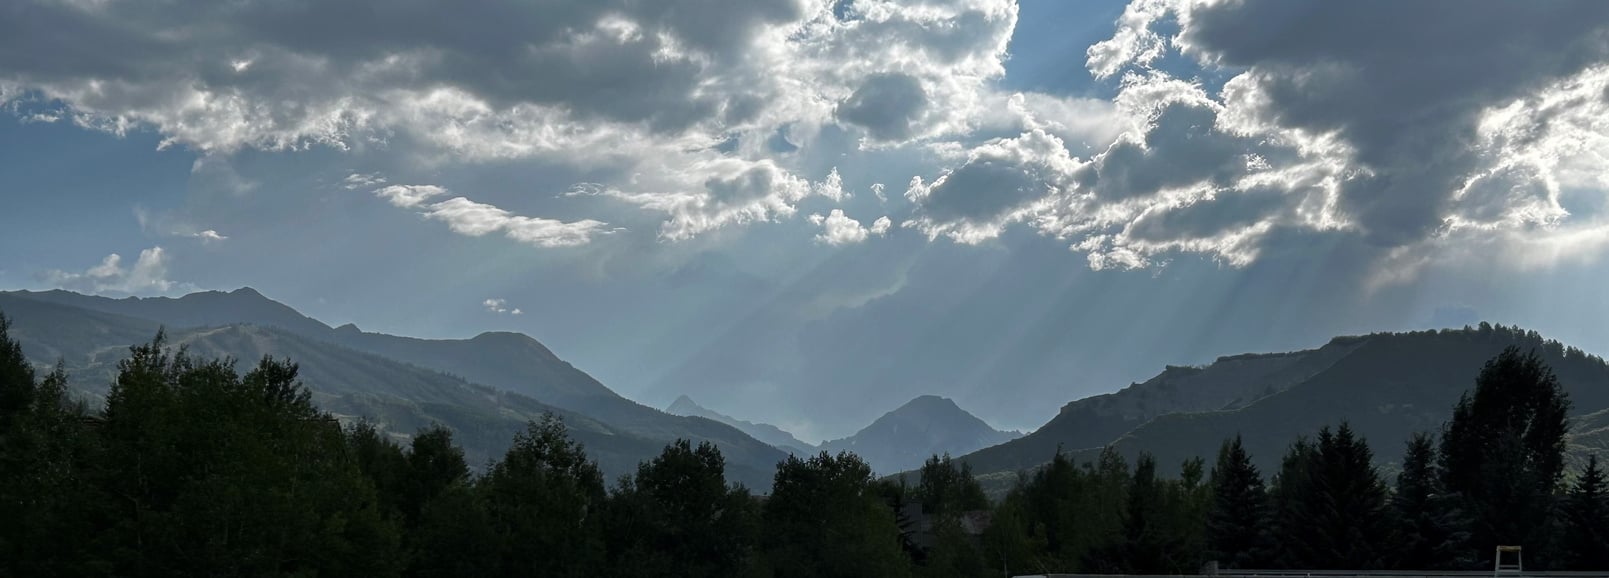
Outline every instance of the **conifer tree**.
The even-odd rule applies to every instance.
[[[1265,505],[1266,499],[1264,483],[1257,469],[1244,449],[1241,438],[1238,434],[1233,440],[1226,440],[1220,449],[1211,480],[1213,499],[1207,521],[1207,537],[1210,556],[1226,568],[1255,568],[1265,563],[1265,551],[1262,529],[1267,520]]]
[[[1566,549],[1570,556],[1569,569],[1579,571],[1596,571],[1609,570],[1609,495],[1604,472],[1599,468],[1597,456],[1591,455],[1586,467],[1571,488],[1566,499],[1565,534],[1564,538]]]
[[[1398,475],[1391,503],[1395,525],[1396,545],[1391,567],[1402,570],[1441,570],[1465,567],[1469,564],[1458,559],[1468,535],[1458,515],[1457,504],[1450,500],[1443,488],[1434,440],[1430,434],[1418,433],[1407,442],[1402,471]]]
[[[1332,435],[1328,428],[1321,430],[1309,477],[1313,482],[1309,503],[1314,506],[1310,520],[1314,541],[1309,544],[1311,569],[1350,569],[1371,570],[1383,567],[1392,529],[1387,509],[1387,489],[1373,463],[1373,455],[1365,440],[1356,437],[1349,425],[1343,422]]]
[[[1316,540],[1313,523],[1314,495],[1313,464],[1317,459],[1315,446],[1304,437],[1297,437],[1282,458],[1280,471],[1275,475],[1269,488],[1269,522],[1265,528],[1264,538],[1268,546],[1268,567],[1299,569],[1314,568],[1312,547]]]

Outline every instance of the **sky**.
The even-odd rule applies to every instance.
[[[1334,335],[1491,323],[1517,324],[1595,353],[1609,354],[1609,211],[1609,3],[1259,0],[550,0],[519,2],[11,0],[0,13],[0,288],[149,296],[249,286],[327,323],[419,337],[468,337],[489,329],[526,332],[623,395],[661,407],[682,393],[724,414],[776,424],[809,441],[844,437],[918,394],[943,394],[1001,429],[1035,429],[1068,402],[1223,355],[1317,347]]]

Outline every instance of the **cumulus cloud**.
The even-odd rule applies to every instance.
[[[133,266],[125,266],[122,258],[118,253],[109,254],[97,265],[80,272],[49,270],[39,275],[40,280],[60,288],[92,294],[163,294],[189,285],[178,284],[168,279],[168,254],[158,246],[141,251]]]
[[[769,159],[753,162],[727,158],[692,163],[661,191],[631,192],[595,184],[580,186],[566,194],[573,196],[601,196],[617,199],[646,210],[665,213],[668,217],[658,233],[661,239],[672,241],[686,240],[708,231],[731,225],[774,221],[795,215],[799,201],[814,194],[827,194],[822,186],[813,187],[808,181],[792,174]],[[701,177],[698,183],[686,182]]]
[[[481,303],[486,311],[497,314],[517,315],[523,315],[523,311],[517,307],[511,308],[508,305],[506,300],[501,298],[488,298]]]
[[[973,149],[963,164],[942,174],[929,184],[919,177],[913,179],[904,196],[919,207],[916,218],[905,222],[902,226],[915,228],[932,238],[947,236],[960,243],[976,243],[996,237],[1006,225],[1023,220],[1032,212],[1033,206],[1054,194],[1071,188],[1073,173],[1080,164],[1066,150],[1061,140],[1040,130],[1035,130],[1014,138],[992,141]]]
[[[213,156],[250,148],[277,150],[382,148],[440,164],[535,158],[628,177],[600,184],[614,199],[666,213],[662,239],[684,239],[719,227],[785,218],[793,213],[797,167],[779,165],[766,145],[784,131],[804,147],[825,124],[847,126],[873,145],[968,133],[987,111],[1018,13],[1014,0],[860,0],[840,3],[797,0],[720,0],[709,2],[570,1],[489,6],[401,6],[377,0],[341,0],[300,4],[247,0],[224,7],[192,0],[173,2],[33,2],[0,20],[0,105],[25,99],[42,104],[28,110],[116,134],[149,127],[164,136],[163,146],[183,146]],[[722,187],[751,189],[767,180],[771,194],[739,201],[723,198]],[[386,184],[377,176],[353,173],[339,186],[368,191]],[[845,196],[826,184],[819,194],[837,200]]]
[[[892,220],[886,215],[880,217],[874,221],[873,225],[869,229],[873,235],[881,236],[886,235],[892,226]]]
[[[1598,205],[1605,179],[1600,167],[1609,155],[1609,123],[1603,121],[1609,90],[1609,7],[1598,3],[1470,5],[1283,1],[1136,0],[1127,7],[1112,37],[1087,49],[1091,75],[1119,84],[1107,121],[1117,136],[1087,156],[1046,140],[1052,107],[1017,96],[994,126],[1008,127],[1018,117],[1023,131],[960,150],[957,165],[930,181],[915,179],[906,194],[918,209],[905,226],[972,244],[993,238],[1012,223],[1026,223],[1083,251],[1093,267],[1146,267],[1168,252],[1200,252],[1237,267],[1254,261],[1271,240],[1289,234],[1351,234],[1382,250],[1381,267],[1406,269],[1474,236],[1595,238],[1609,218],[1580,211]],[[1224,78],[1216,90],[1195,78]]]
[[[882,236],[886,234],[893,223],[886,215],[875,220],[870,230],[858,221],[847,216],[842,209],[832,209],[828,215],[812,214],[808,219],[811,223],[822,228],[823,232],[813,237],[816,242],[836,246],[861,243],[873,235]]]
[[[593,236],[612,232],[604,222],[588,219],[571,222],[535,217],[520,216],[495,206],[476,202],[460,196],[437,202],[427,202],[431,199],[449,194],[447,189],[433,185],[392,185],[373,191],[376,196],[383,198],[395,206],[417,210],[424,217],[445,222],[452,231],[466,236],[477,237],[501,231],[507,238],[530,245],[549,248],[585,245],[591,241]]]

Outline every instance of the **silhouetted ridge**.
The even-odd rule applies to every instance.
[[[1155,377],[1115,392],[1069,402],[1055,418],[1025,437],[964,456],[977,473],[1011,472],[1045,463],[1060,447],[1085,460],[1103,446],[1112,446],[1132,459],[1142,451],[1154,455],[1163,471],[1174,471],[1185,458],[1214,455],[1222,440],[1240,433],[1259,468],[1272,472],[1290,439],[1316,433],[1320,426],[1348,421],[1363,438],[1383,441],[1376,456],[1383,464],[1398,460],[1404,439],[1414,432],[1439,430],[1459,396],[1470,388],[1481,366],[1508,345],[1535,351],[1555,370],[1574,403],[1572,415],[1588,415],[1609,407],[1609,367],[1601,358],[1524,329],[1483,323],[1475,327],[1334,337],[1318,349],[1275,354],[1244,354],[1222,357],[1203,367],[1168,366]],[[1602,448],[1609,442],[1609,436],[1592,429],[1571,442],[1582,448]]]

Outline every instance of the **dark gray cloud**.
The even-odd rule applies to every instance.
[[[454,87],[500,108],[526,103],[562,106],[581,115],[626,122],[644,122],[659,130],[678,130],[719,113],[728,104],[717,95],[695,89],[714,71],[735,68],[748,42],[766,26],[801,18],[804,7],[793,0],[711,0],[671,3],[626,1],[506,3],[385,2],[369,0],[266,2],[58,2],[27,0],[0,8],[0,66],[11,80],[30,85],[98,79],[107,110],[118,110],[112,101],[120,98],[148,105],[167,97],[161,86],[280,99],[317,107],[320,101],[397,87]],[[277,112],[293,116],[300,112],[293,108]]]
[[[1381,267],[1404,269],[1380,278],[1401,279],[1458,238],[1494,238],[1563,246],[1572,234],[1595,240],[1609,227],[1601,218],[1565,208],[1597,206],[1578,191],[1603,189],[1593,170],[1609,152],[1609,136],[1598,118],[1609,112],[1609,6],[1591,2],[1527,3],[1383,2],[1137,0],[1129,5],[1112,38],[1088,48],[1090,72],[1117,85],[1116,106],[1124,133],[1088,159],[1075,158],[1055,171],[1037,170],[1043,156],[998,158],[987,153],[1005,139],[974,147],[952,171],[911,197],[921,205],[914,227],[972,243],[1001,233],[1003,213],[1069,242],[1075,250],[1088,252],[1092,266],[1142,267],[1165,261],[1164,253],[1201,252],[1243,267],[1267,248],[1273,234],[1355,235],[1378,248],[1403,248]]]
[[[910,137],[914,125],[928,106],[927,94],[918,79],[905,74],[880,74],[868,77],[852,95],[837,106],[836,115],[839,120],[864,128],[872,138],[879,140],[901,140]]]
[[[1247,156],[1257,150],[1253,140],[1224,133],[1217,125],[1217,111],[1206,103],[1181,100],[1163,105],[1151,122],[1153,127],[1139,139],[1125,138],[1120,139],[1075,175],[1079,185],[1101,198],[1114,200],[1152,194],[1165,188],[1191,185],[1204,181],[1220,187],[1232,184],[1233,179],[1247,173]]]
[[[1339,3],[1303,0],[1248,0],[1216,3],[1191,9],[1180,40],[1192,54],[1221,66],[1247,69],[1250,89],[1258,101],[1250,106],[1263,122],[1316,134],[1333,133],[1352,148],[1355,161],[1374,173],[1347,181],[1341,198],[1343,209],[1380,243],[1399,244],[1421,239],[1439,226],[1460,183],[1483,164],[1475,133],[1483,110],[1530,95],[1551,83],[1580,73],[1609,59],[1609,4],[1591,1],[1473,3],[1450,1],[1412,2],[1371,1]]]

